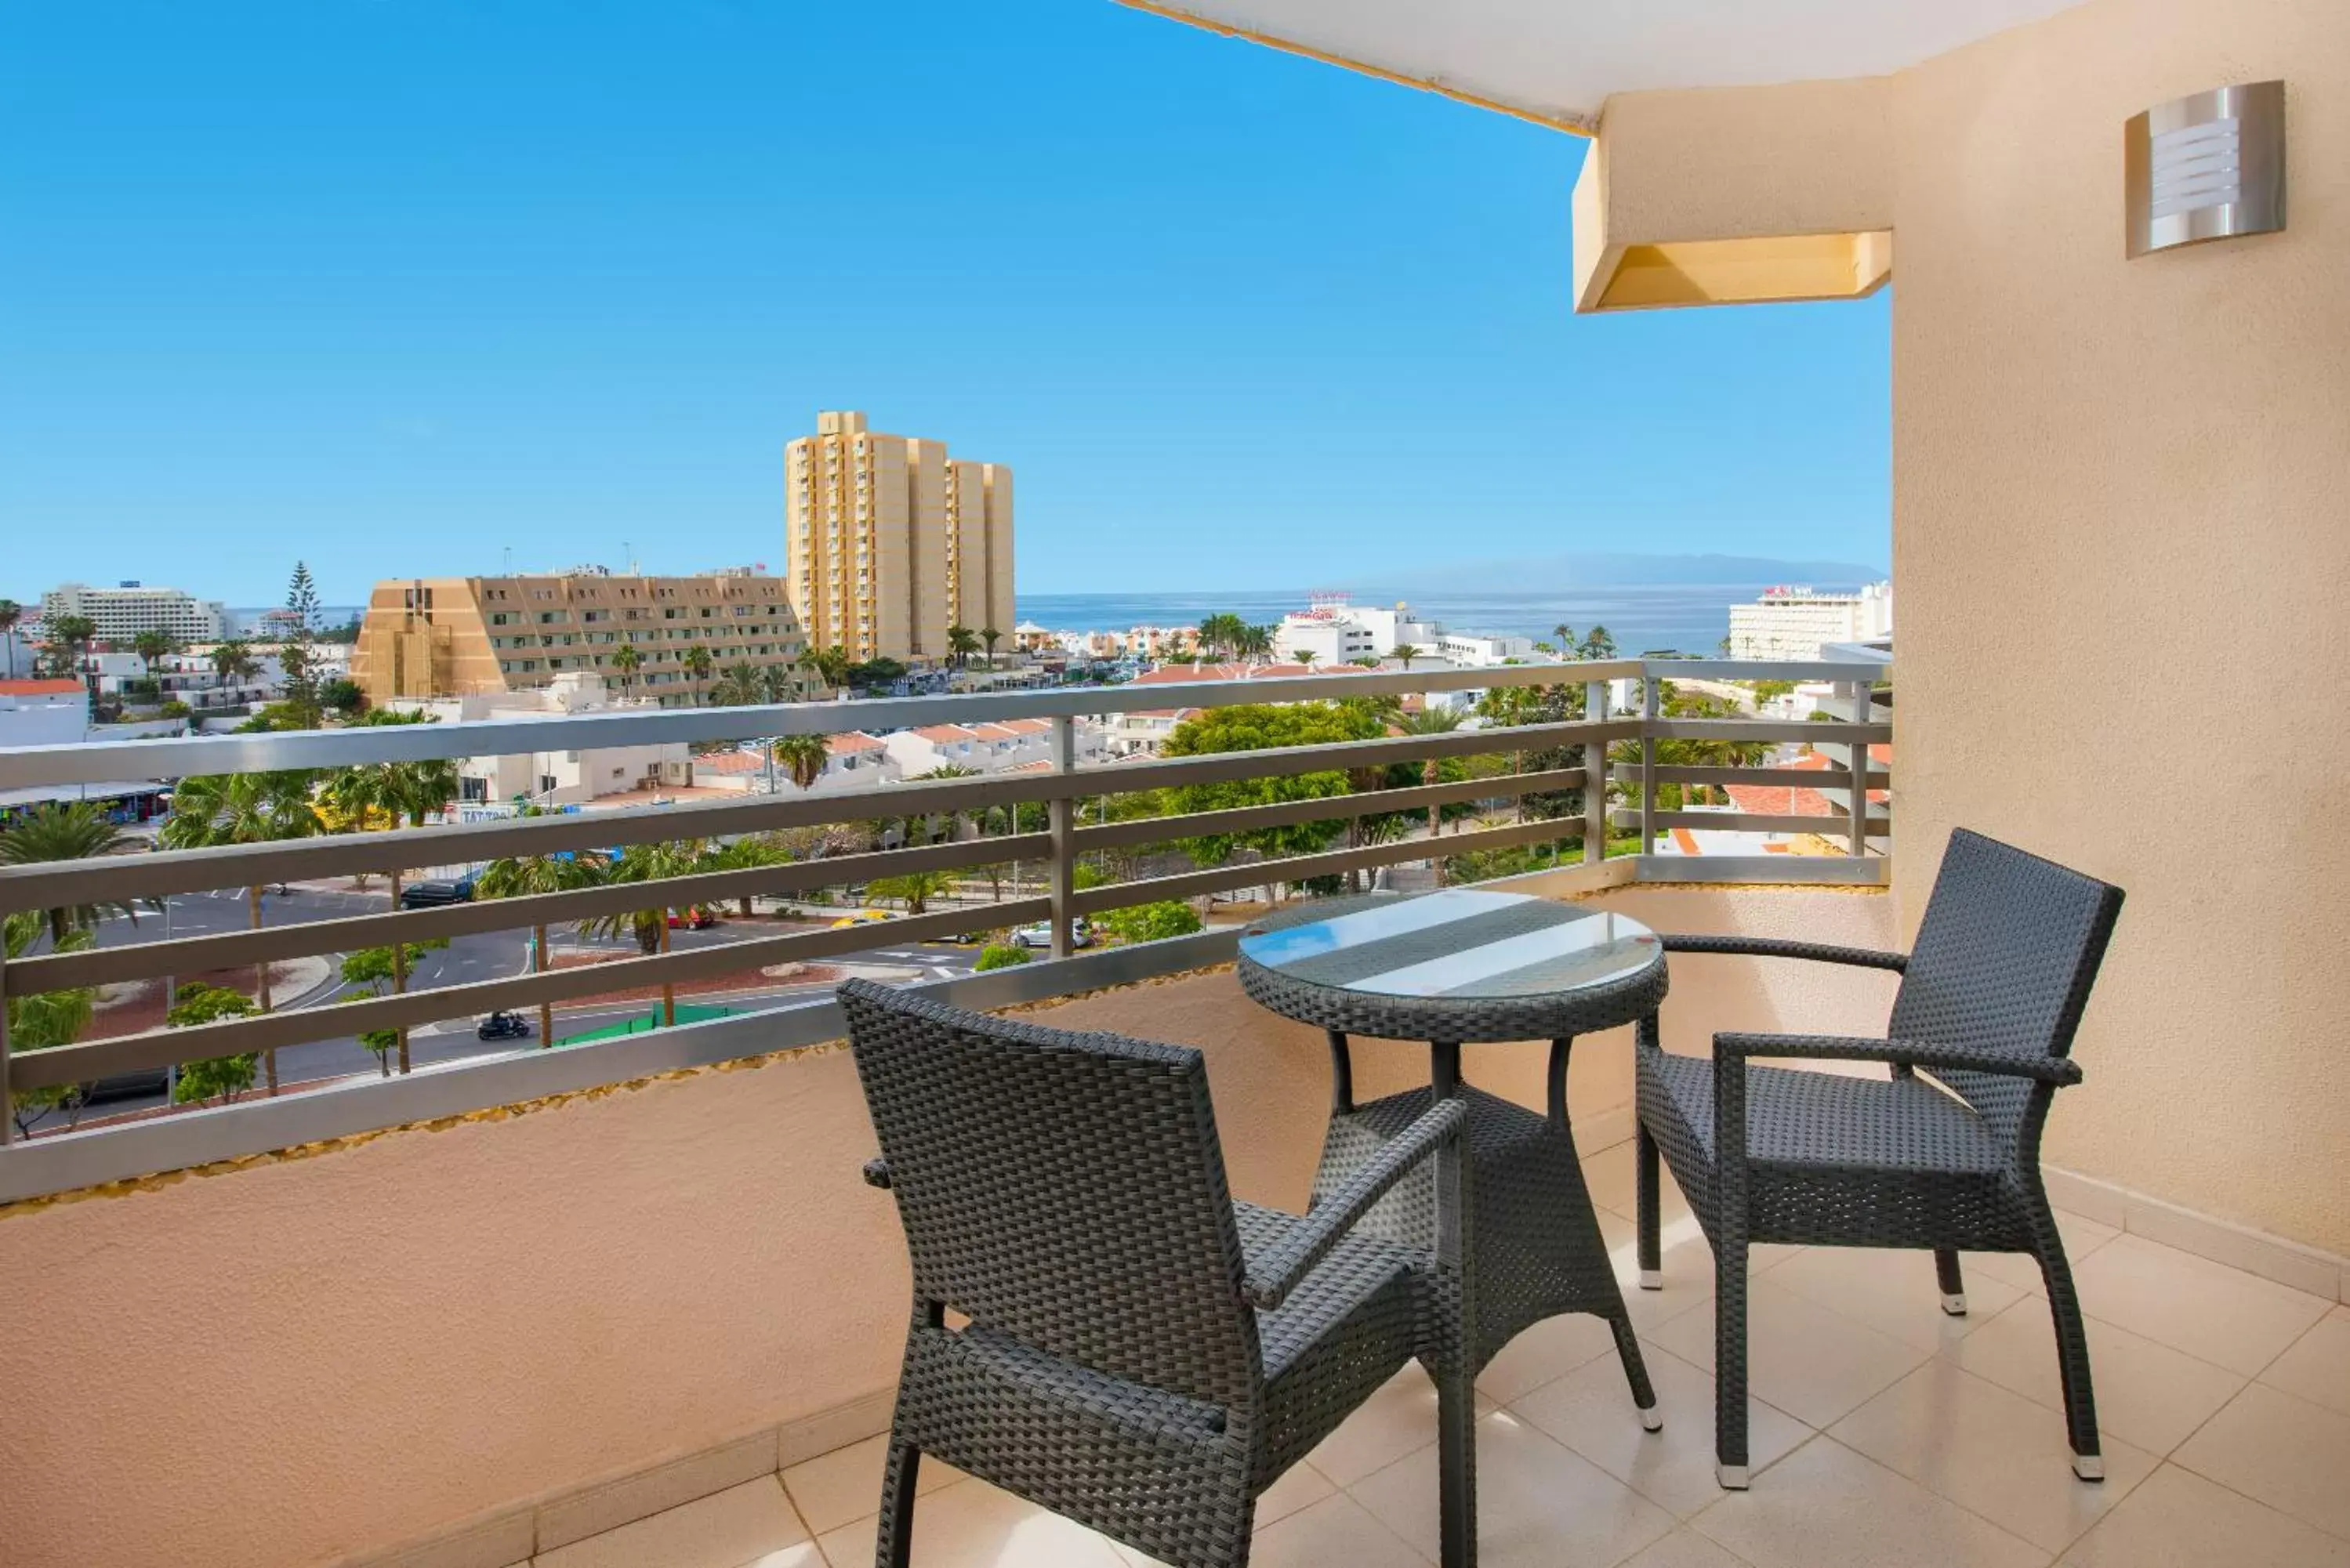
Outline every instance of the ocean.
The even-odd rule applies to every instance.
[[[1605,626],[1625,655],[1668,650],[1711,657],[1728,633],[1730,605],[1755,600],[1771,583],[1719,585],[1608,586],[1534,593],[1355,593],[1352,600],[1363,605],[1384,605],[1406,598],[1416,613],[1456,633],[1517,634],[1547,640],[1563,621],[1580,638],[1596,623]],[[1018,617],[1055,630],[1122,630],[1137,625],[1196,624],[1207,615],[1226,611],[1252,623],[1274,624],[1289,612],[1308,607],[1305,590],[1217,593],[1018,594]],[[1810,583],[1823,592],[1853,591],[1860,583]]]

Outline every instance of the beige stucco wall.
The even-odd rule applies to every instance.
[[[2059,1098],[2047,1150],[2056,1163],[2333,1251],[2350,1251],[2350,1096],[2337,1085],[2349,1044],[2334,970],[2350,943],[2350,840],[2324,815],[2350,754],[2341,688],[2350,670],[2350,8],[2333,0],[2095,0],[1873,83],[1633,95],[1609,101],[1601,136],[1606,213],[1637,213],[1647,234],[1697,239],[1815,231],[1825,182],[1848,181],[1857,205],[1889,208],[1897,260],[1893,306],[1893,570],[1898,593],[1899,895],[1914,923],[1948,831],[1963,823],[2123,885],[2130,898],[2079,1044],[2089,1085]],[[2218,85],[2272,78],[2288,82],[2289,231],[2127,261],[2124,252],[2122,125],[2149,104]],[[1756,146],[1810,150],[1810,172],[1757,175]],[[1882,138],[1851,137],[1856,104],[1883,105]]]
[[[14,1568],[234,1568],[311,1563],[407,1542],[464,1521],[823,1412],[889,1387],[908,1303],[902,1246],[888,1199],[858,1180],[873,1144],[848,1056],[837,1049],[664,1080],[81,1200],[0,1210],[0,1384],[12,1397],[0,1433],[0,1560]],[[1228,971],[1081,998],[1036,1013],[1039,1022],[1130,1032],[1203,1048],[1235,1191],[1263,1202],[1303,1205],[1327,1102],[1326,1054],[1319,1033],[1279,1023],[1244,1001]],[[1716,1026],[1875,1029],[1890,992],[1883,975],[1733,960],[1681,960],[1666,1013],[1669,1043],[1697,1048]],[[1879,895],[1637,890],[1610,894],[1608,903],[1668,929],[1801,933],[1866,944],[1890,938],[1890,900]],[[1627,1046],[1620,1031],[1577,1050],[1571,1108],[1588,1134],[1627,1136]],[[1542,1046],[1472,1046],[1470,1078],[1540,1106]],[[1424,1049],[1366,1044],[1357,1085],[1367,1095],[1425,1079]]]

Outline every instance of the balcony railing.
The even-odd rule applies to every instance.
[[[1071,921],[1111,909],[1496,850],[1580,843],[1580,859],[1536,875],[1546,891],[1567,893],[1637,880],[1883,883],[1891,819],[1866,793],[1888,782],[1866,763],[1867,747],[1892,737],[1869,696],[1887,663],[1628,660],[1038,691],[962,696],[683,710],[628,709],[556,717],[28,748],[0,758],[0,788],[269,771],[1043,718],[1052,722],[1052,771],[906,783],[852,795],[814,792],[0,867],[0,912],[158,900],[177,894],[819,826],[877,816],[942,818],[1041,804],[1046,829],[528,896],[31,956],[0,965],[0,993],[14,996],[132,982],[748,897],[785,897],[916,871],[966,872],[1018,862],[1045,869],[1042,893],[892,920],[887,939],[912,942],[1044,920],[1055,934],[1054,961],[958,979],[939,988],[968,1006],[1008,1005],[1176,971],[1231,957],[1232,929],[1070,956]],[[40,1137],[0,1149],[0,1201],[837,1038],[839,1017],[828,1002],[185,1114]],[[348,1036],[848,954],[875,944],[869,927],[801,931],[109,1038],[12,1055],[0,1031],[0,1104],[6,1094]],[[1145,709],[1206,708],[1564,684],[1585,687],[1584,720],[1076,766],[1075,720]],[[1580,815],[1188,869],[1078,888],[1076,870],[1088,853],[1579,789]],[[1363,793],[1086,826],[1081,802],[1175,786],[1562,750],[1574,765]],[[1674,678],[1832,681],[1844,716],[1830,722],[1662,717],[1659,682]],[[1843,803],[1830,817],[1658,809],[1660,784],[1796,784]],[[1841,844],[1842,855],[1669,856],[1648,852],[1674,827],[1822,833]],[[1842,763],[1828,769],[1659,765],[1659,742],[1811,742]],[[1640,711],[1609,712],[1609,682],[1639,680]],[[1641,852],[1608,858],[1609,826],[1638,831]],[[1610,745],[1638,742],[1638,765],[1611,764]]]

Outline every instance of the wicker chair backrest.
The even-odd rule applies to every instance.
[[[1254,1318],[1240,1295],[1243,1265],[1202,1059],[1196,1051],[1107,1034],[1052,1031],[924,1001],[855,980],[838,988],[858,1068],[910,1246],[916,1293],[1027,1345],[1101,1373],[1229,1407],[1253,1401],[1263,1371]]]
[[[2121,889],[1966,829],[1951,834],[1889,1021],[1893,1037],[2005,1054],[2024,1060],[2067,1054],[2122,902]],[[2030,1080],[1968,1071],[1938,1071],[1935,1075],[1965,1098],[2015,1154],[2036,1087]]]

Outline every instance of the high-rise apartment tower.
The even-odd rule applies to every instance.
[[[951,458],[943,442],[873,432],[859,411],[823,411],[816,435],[793,440],[786,446],[786,541],[790,592],[811,647],[839,646],[855,659],[943,660],[950,653],[948,628],[998,629],[1007,648],[1014,623],[1013,475],[1005,465]]]

